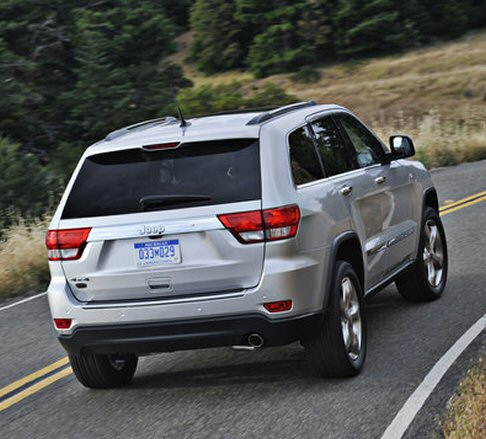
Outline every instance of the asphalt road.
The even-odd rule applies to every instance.
[[[131,386],[117,390],[95,391],[84,389],[71,375],[60,380],[0,413],[0,437],[4,439],[21,437],[46,438],[256,438],[278,437],[283,438],[378,438],[413,391],[436,362],[464,332],[486,312],[486,202],[481,202],[443,217],[448,239],[450,259],[449,283],[443,297],[438,301],[426,304],[409,304],[400,297],[393,286],[373,297],[368,306],[369,348],[366,366],[360,377],[344,380],[323,380],[312,377],[307,367],[303,350],[297,344],[247,353],[226,348],[164,354],[142,358]],[[0,388],[9,384],[66,356],[55,339],[49,318],[46,297],[0,312]],[[458,199],[486,190],[486,161],[433,171],[433,175],[441,201]],[[420,414],[418,418],[424,428],[432,428]],[[413,437],[428,436],[423,429]],[[484,336],[480,346],[474,349],[484,351]]]

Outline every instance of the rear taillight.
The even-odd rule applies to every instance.
[[[274,209],[268,209],[263,211],[263,216],[264,218],[266,239],[271,241],[290,238],[296,236],[298,225],[300,218],[300,211],[297,205],[288,206]]]
[[[75,260],[80,258],[84,249],[88,237],[91,230],[91,228],[76,228],[78,229],[48,230],[46,238],[46,244],[48,251],[48,259],[52,261],[65,260]]]
[[[250,243],[279,240],[291,238],[296,235],[300,216],[300,211],[298,205],[292,205],[278,208],[237,213],[218,215],[218,217],[223,224],[240,242],[245,244]]]

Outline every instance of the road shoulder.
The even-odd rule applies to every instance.
[[[402,438],[412,439],[421,438],[432,438],[443,437],[440,427],[439,422],[445,418],[448,410],[448,403],[451,398],[456,392],[470,367],[476,364],[481,356],[486,357],[486,331],[483,331],[466,349],[455,362],[447,372],[427,400]]]

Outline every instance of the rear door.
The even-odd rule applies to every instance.
[[[258,139],[234,139],[228,140],[184,144],[174,149],[160,150],[147,150],[139,148],[93,155],[86,158],[77,176],[62,213],[59,229],[91,228],[81,259],[62,262],[63,269],[74,294],[79,300],[87,302],[145,301],[222,294],[239,291],[258,285],[262,271],[264,244],[241,245],[224,227],[216,215],[243,211],[261,209],[261,186]]]

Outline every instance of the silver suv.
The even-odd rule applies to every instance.
[[[392,135],[389,148],[347,108],[304,102],[272,110],[213,115],[189,119],[169,117],[147,121],[115,131],[86,150],[73,174],[55,214],[46,238],[52,279],[48,290],[49,304],[59,340],[68,353],[74,373],[83,385],[97,389],[128,384],[135,371],[139,354],[221,346],[243,346],[252,349],[300,341],[305,348],[312,368],[319,376],[340,377],[357,375],[363,367],[367,345],[364,299],[394,281],[403,297],[413,301],[429,301],[441,296],[447,277],[446,239],[438,213],[438,198],[429,174],[420,162],[403,160],[415,153],[410,137]]]

